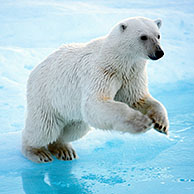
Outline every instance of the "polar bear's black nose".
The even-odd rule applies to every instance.
[[[155,57],[158,59],[162,57],[163,57],[164,53],[161,49],[159,51],[158,49],[155,53]]]
[[[157,60],[161,58],[162,56],[163,58],[164,53],[162,49],[159,47],[158,47],[154,54],[152,54],[148,55],[149,58],[153,60]]]

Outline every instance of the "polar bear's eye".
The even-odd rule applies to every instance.
[[[160,35],[158,35],[158,39],[160,39]]]
[[[142,41],[143,39],[144,41],[148,39],[149,38],[145,35],[143,35],[140,37]]]

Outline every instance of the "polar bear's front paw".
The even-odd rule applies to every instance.
[[[163,111],[156,111],[153,110],[149,111],[147,115],[148,115],[151,120],[152,118],[152,120],[154,124],[154,130],[155,128],[158,132],[163,133],[167,135],[168,133],[169,123],[166,113]]]
[[[49,150],[57,159],[62,160],[70,160],[77,159],[78,157],[75,151],[70,144],[64,144],[56,143],[52,143],[54,144],[49,144],[48,147]]]
[[[153,123],[151,119],[146,115],[144,115],[141,113],[137,111],[135,115],[134,113],[134,115],[131,119],[130,117],[130,120],[126,122],[129,124],[131,124],[132,128],[131,126],[132,130],[131,133],[142,133],[147,131],[153,127]]]

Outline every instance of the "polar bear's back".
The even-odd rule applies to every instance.
[[[77,110],[81,110],[81,100],[83,80],[83,74],[87,74],[90,64],[91,59],[94,51],[91,47],[86,44],[68,44],[70,45],[65,45],[53,53],[34,69],[31,73],[29,77],[27,88],[27,104],[33,104],[33,108],[45,107],[55,109],[59,114],[68,119],[68,118],[80,119],[82,113]]]

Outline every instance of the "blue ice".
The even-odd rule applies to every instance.
[[[87,0],[80,1],[46,0],[0,0],[0,134],[0,194],[23,194],[66,193],[71,194],[98,193],[123,194],[127,193],[138,194],[156,194],[160,193],[167,194],[194,194],[194,64],[194,0],[188,0],[149,0],[145,1],[137,0],[108,0],[91,1]],[[128,17],[140,15],[154,19],[161,18],[163,22],[161,29],[162,37],[162,45],[166,55],[157,62],[149,62],[148,66],[149,82],[149,87],[152,95],[159,100],[167,107],[170,121],[170,135],[167,137],[153,130],[138,136],[94,130],[82,139],[72,143],[79,156],[79,160],[63,162],[56,160],[48,164],[34,164],[23,157],[20,150],[21,144],[21,131],[24,126],[26,101],[25,94],[26,81],[32,68],[39,63],[49,54],[63,43],[78,42],[84,42],[106,34],[113,25],[120,20]]]

